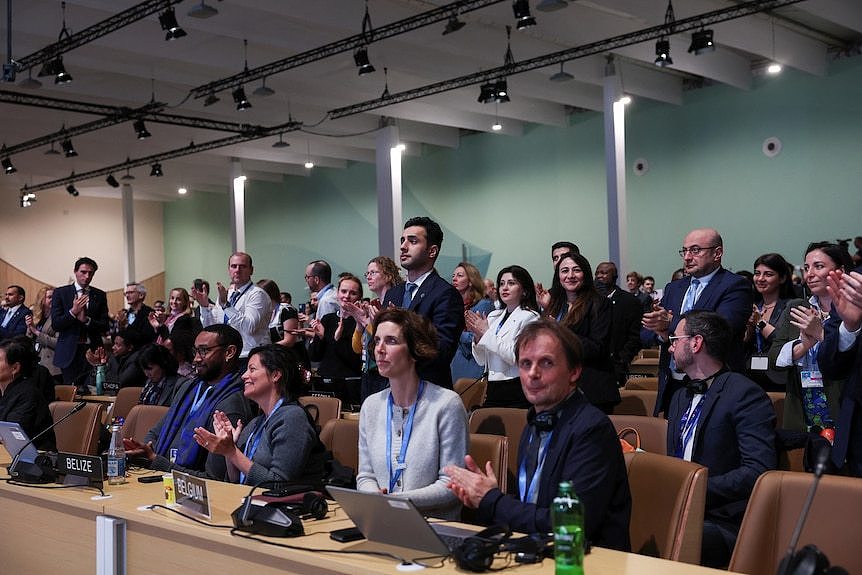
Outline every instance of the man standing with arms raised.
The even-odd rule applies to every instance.
[[[731,370],[744,371],[745,355],[743,337],[753,304],[753,294],[748,280],[722,267],[723,242],[719,233],[713,228],[693,229],[685,238],[680,252],[686,277],[667,284],[661,303],[643,316],[642,324],[647,333],[643,339],[654,341],[660,345],[659,383],[655,414],[666,410],[669,401],[675,390],[680,388],[684,376],[675,370],[669,350],[669,335],[674,332],[682,314],[693,309],[716,312],[730,323],[732,334],[732,342],[726,360]]]
[[[465,324],[463,300],[460,294],[451,284],[440,277],[434,268],[442,246],[443,232],[439,224],[427,217],[415,217],[408,220],[405,224],[400,244],[400,263],[407,272],[407,283],[394,286],[386,292],[383,303],[384,307],[392,305],[405,308],[427,317],[436,328],[438,337],[438,355],[433,361],[417,370],[421,378],[449,389],[453,387],[450,365],[456,351],[460,336]]]

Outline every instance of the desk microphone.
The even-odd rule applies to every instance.
[[[52,464],[48,464],[45,460],[41,461],[37,457],[37,462],[33,463],[19,461],[20,457],[23,451],[35,441],[81,410],[86,406],[86,402],[83,401],[76,404],[67,414],[33,437],[15,454],[8,468],[8,472],[11,478],[18,482],[29,483],[48,483],[56,480],[56,476]]]

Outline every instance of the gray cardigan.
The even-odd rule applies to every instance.
[[[460,519],[460,502],[448,488],[449,477],[442,470],[448,464],[463,466],[469,438],[466,412],[460,397],[454,392],[428,382],[416,408],[412,432],[405,459],[407,465],[393,494],[409,498],[424,514],[447,519]],[[360,417],[359,442],[359,470],[357,476],[357,489],[361,491],[376,491],[389,487],[389,476],[386,431],[387,407],[390,390],[386,389],[368,397],[362,406]],[[400,431],[404,422],[401,408],[395,406],[392,419],[392,450],[397,456],[401,445]]]

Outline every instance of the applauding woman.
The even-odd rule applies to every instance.
[[[213,413],[213,434],[203,427],[194,428],[194,440],[202,447],[210,452],[224,456],[227,466],[227,481],[252,485],[275,481],[287,481],[317,486],[322,483],[324,448],[319,439],[312,420],[297,399],[303,383],[297,365],[284,347],[274,344],[254,348],[250,353],[247,371],[243,374],[244,396],[257,404],[263,413],[244,426],[240,420],[234,428],[227,416],[219,410]]]
[[[474,265],[467,262],[460,262],[452,274],[452,284],[462,297],[465,314],[469,311],[486,317],[491,311],[495,309],[492,301],[485,297],[485,286],[484,281],[479,271]],[[461,378],[480,378],[484,372],[484,368],[477,363],[473,355],[472,345],[474,340],[472,332],[465,329],[462,333],[453,359],[451,363],[452,380],[454,382]]]
[[[472,352],[477,363],[488,370],[488,389],[484,407],[503,407],[530,408],[520,384],[519,371],[515,357],[515,341],[525,325],[538,319],[535,284],[527,270],[520,266],[513,265],[501,269],[497,277],[498,295],[502,305],[502,309],[492,311],[487,317],[472,311],[467,311],[465,315],[465,327],[473,336]]]
[[[468,437],[467,416],[460,398],[456,393],[420,379],[417,373],[417,364],[432,360],[437,354],[436,332],[428,320],[410,311],[398,308],[380,310],[374,321],[374,352],[380,374],[389,379],[389,388],[371,395],[364,403],[360,414],[359,467],[356,487],[361,491],[373,491],[408,497],[424,514],[447,519],[460,519],[460,503],[448,488],[449,479],[442,470],[447,465],[461,465],[467,450]]]
[[[157,334],[156,343],[163,345],[165,340],[176,330],[191,333],[194,338],[201,329],[200,321],[192,316],[189,293],[186,289],[178,287],[171,290],[169,296],[169,311],[166,315],[164,311],[152,311],[147,319]]]

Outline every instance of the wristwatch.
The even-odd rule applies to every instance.
[[[757,329],[761,331],[768,325],[766,321],[762,320],[760,320],[756,325]]]

